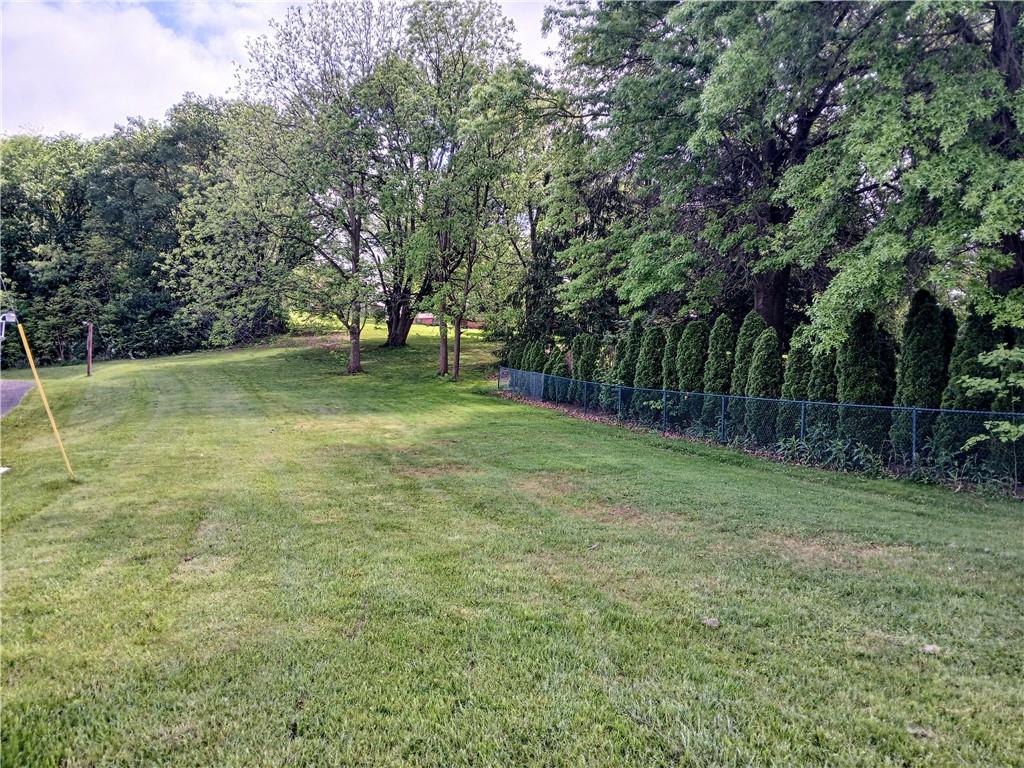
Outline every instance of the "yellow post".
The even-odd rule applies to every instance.
[[[37,371],[25,332],[20,321],[17,326],[35,382],[39,390],[40,396],[49,420],[54,435],[66,466],[69,479],[74,481],[74,475],[63,443]]]

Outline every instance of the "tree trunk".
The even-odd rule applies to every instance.
[[[454,340],[453,359],[452,380],[458,380],[460,375],[461,361],[461,339],[463,318],[461,314],[455,317],[454,326]]]
[[[777,330],[781,336],[784,329],[789,281],[791,268],[787,267],[781,270],[759,273],[754,276],[754,309],[760,314],[767,324]]]
[[[360,347],[361,327],[358,322],[349,326],[350,352],[350,356],[347,371],[350,374],[360,373],[364,370],[361,367],[361,351]]]
[[[439,331],[439,343],[438,376],[444,376],[449,374],[448,331],[444,313],[446,309],[444,300],[442,301],[437,315]]]
[[[406,346],[413,319],[411,308],[407,298],[403,298],[388,305],[386,318],[387,328],[387,339],[384,346],[393,348]]]

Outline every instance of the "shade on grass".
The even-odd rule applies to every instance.
[[[42,371],[80,483],[68,485],[35,392],[3,419],[3,581],[3,764],[180,766],[491,765],[1008,765],[1024,754],[1024,735],[1019,728],[1024,536],[1017,504],[940,489],[773,464],[730,451],[594,423],[495,397],[488,349],[473,332],[467,337],[465,381],[455,384],[435,378],[433,329],[414,329],[409,349],[381,350],[382,329],[366,329],[365,376],[344,377],[344,355],[311,338],[258,348],[100,365],[89,380],[80,366]]]

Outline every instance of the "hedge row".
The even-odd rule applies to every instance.
[[[914,295],[903,330],[898,358],[896,340],[881,327],[872,312],[862,312],[852,318],[846,342],[834,351],[817,346],[808,326],[796,328],[785,356],[778,335],[755,311],[747,314],[737,331],[729,317],[720,315],[712,326],[700,319],[665,327],[636,319],[609,345],[586,333],[573,339],[567,354],[559,345],[533,340],[508,356],[511,367],[569,377],[578,381],[595,381],[647,389],[741,395],[762,398],[987,411],[993,408],[992,396],[966,392],[960,378],[985,374],[977,356],[1008,341],[981,316],[971,312],[959,330],[951,310],[941,307],[929,292],[922,290]],[[906,412],[895,412],[892,420],[882,420],[874,409],[839,409],[838,434],[876,450],[888,444],[896,456],[910,459],[913,449],[958,454],[970,434],[964,434],[963,421],[921,412],[915,420]],[[727,415],[729,434],[761,441],[769,432],[782,438],[799,435],[799,406],[758,405],[755,401],[731,401]],[[705,397],[700,421],[711,429],[720,422],[720,403]],[[570,383],[566,395],[575,402],[582,391]]]

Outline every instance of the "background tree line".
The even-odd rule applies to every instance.
[[[567,2],[549,8],[546,23],[556,36],[559,64],[549,77],[526,65],[515,52],[509,23],[492,2],[337,5],[323,0],[290,10],[253,44],[236,101],[185,100],[161,124],[134,122],[99,141],[19,137],[3,140],[4,271],[43,360],[71,359],[81,354],[81,321],[96,321],[105,354],[136,355],[243,342],[282,329],[290,307],[332,314],[344,323],[352,342],[348,370],[358,371],[360,330],[372,316],[388,323],[388,345],[403,345],[416,311],[431,310],[439,319],[438,372],[458,374],[460,329],[468,316],[484,319],[507,361],[537,342],[547,351],[584,333],[604,342],[630,337],[635,318],[677,342],[695,320],[713,330],[722,316],[735,328],[754,311],[789,359],[802,344],[833,357],[865,327],[897,359],[912,295],[925,288],[946,320],[985,330],[978,354],[999,349],[1024,325],[1024,93],[1021,89],[1022,4]],[[872,400],[896,400],[895,388],[880,385]]]

